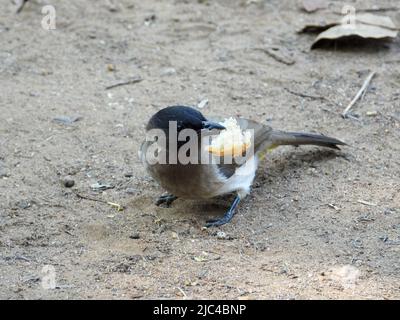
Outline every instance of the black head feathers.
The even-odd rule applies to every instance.
[[[161,129],[165,131],[168,131],[170,121],[176,121],[177,127],[178,132],[184,129],[192,129],[197,131],[202,129],[204,126],[204,124],[207,120],[201,113],[193,108],[185,106],[169,106],[159,111],[152,116],[147,125],[146,130],[157,129]]]

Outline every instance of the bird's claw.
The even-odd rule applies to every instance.
[[[223,217],[219,219],[213,219],[206,221],[206,223],[205,227],[209,228],[210,227],[216,227],[221,226],[230,222],[233,216],[229,217],[223,216],[225,217]]]
[[[169,207],[172,203],[174,201],[178,198],[177,197],[173,195],[169,194],[161,196],[156,200],[155,204],[158,206],[162,205],[163,204],[167,207]]]

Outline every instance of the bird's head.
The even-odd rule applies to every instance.
[[[202,113],[198,111],[193,108],[185,106],[170,106],[162,109],[153,115],[146,126],[146,130],[160,129],[167,133],[170,127],[170,122],[176,122],[177,132],[179,132],[185,129],[190,129],[194,130],[198,132],[203,129],[209,129],[207,130],[217,129],[221,130],[226,128],[225,127],[216,122],[210,121],[205,118]]]

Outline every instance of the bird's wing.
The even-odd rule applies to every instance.
[[[269,141],[270,142],[273,131],[274,130],[270,127],[249,119],[243,118],[236,118],[237,121],[242,130],[251,130],[254,138],[254,152],[255,154],[260,151],[261,151],[265,148],[269,148],[270,146],[265,143]]]

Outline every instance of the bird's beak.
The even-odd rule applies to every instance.
[[[203,129],[207,129],[210,130],[215,129],[222,130],[226,129],[225,127],[220,124],[216,122],[208,121],[204,121],[202,122],[203,126]]]

